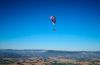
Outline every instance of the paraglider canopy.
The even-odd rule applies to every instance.
[[[54,16],[50,16],[50,19],[52,22],[54,26],[56,23],[56,17]]]

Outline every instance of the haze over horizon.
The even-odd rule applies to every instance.
[[[56,50],[60,50],[77,51],[100,51],[100,0],[0,0],[0,49],[39,49]],[[49,17],[53,15],[57,17],[56,29],[58,31],[54,32],[52,30],[53,28],[52,23],[49,18]]]

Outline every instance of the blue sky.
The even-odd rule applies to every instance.
[[[0,49],[43,49],[60,50],[79,51],[100,51],[100,1],[98,0],[0,0]],[[56,16],[57,21],[56,26],[56,32],[54,32],[52,31],[53,27],[52,23],[49,18],[52,15]]]

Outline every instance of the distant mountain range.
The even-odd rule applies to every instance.
[[[31,49],[25,50],[21,50],[7,49],[0,49],[0,58],[24,58],[37,57],[57,57],[62,56],[66,58],[80,58],[87,59],[96,58],[100,58],[100,51],[65,51],[51,50],[40,50],[42,49],[38,50],[31,50],[33,49],[29,50]]]

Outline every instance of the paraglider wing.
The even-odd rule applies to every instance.
[[[50,16],[50,19],[52,22],[54,26],[56,23],[56,17],[54,16]]]

